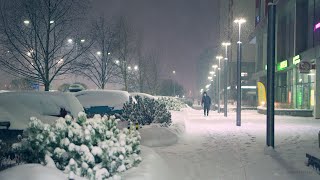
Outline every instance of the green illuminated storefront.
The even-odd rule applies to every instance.
[[[298,68],[298,64],[301,60],[300,54],[286,60],[280,61],[282,62],[277,63],[276,70],[276,78],[275,85],[276,95],[275,99],[277,108],[300,109],[313,109],[314,105],[315,75],[314,70],[311,70],[310,73],[304,74],[300,73]]]

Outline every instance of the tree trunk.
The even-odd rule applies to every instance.
[[[45,82],[44,84],[45,90],[45,91],[49,91],[50,89],[50,83]]]

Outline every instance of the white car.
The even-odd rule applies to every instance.
[[[134,98],[130,96],[130,95],[127,91],[113,90],[83,90],[85,91],[81,91],[74,93],[74,94],[78,99],[82,105],[84,107],[85,111],[89,117],[93,116],[94,114],[98,114],[102,115],[107,114],[111,115],[117,113],[121,113],[124,105],[127,102],[131,101],[136,102]]]
[[[0,124],[6,124],[3,122],[9,122],[10,124],[9,129],[13,129],[22,130],[27,128],[31,116],[32,117],[36,117],[42,121],[51,124],[60,117],[64,117],[67,113],[74,117],[77,117],[79,112],[84,111],[83,107],[77,99],[71,93],[53,92],[6,92],[4,93],[0,93]]]

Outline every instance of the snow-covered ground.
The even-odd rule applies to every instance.
[[[123,173],[122,178],[128,180],[155,180],[159,179],[174,180],[270,180],[290,180],[294,179],[301,180],[313,180],[320,179],[320,175],[315,172],[312,168],[305,165],[306,158],[305,154],[310,153],[320,158],[320,150],[318,146],[318,133],[320,129],[320,121],[313,118],[307,118],[284,116],[276,116],[275,121],[275,150],[265,147],[266,121],[265,115],[258,114],[256,111],[242,111],[242,126],[238,128],[235,124],[235,112],[230,112],[227,118],[220,114],[211,111],[209,117],[203,117],[203,111],[186,108],[181,111],[172,111],[173,124],[170,128],[170,131],[178,135],[178,142],[170,146],[166,143],[158,142],[157,147],[146,147],[142,146],[142,152],[141,156],[143,160],[139,166],[131,169]],[[48,175],[55,175],[57,179],[61,179],[64,175],[60,173],[43,171]],[[39,171],[25,172],[22,167],[21,173],[31,175],[37,172],[42,177]],[[8,177],[6,173],[10,172],[11,170],[0,172],[0,177]],[[148,137],[152,140],[157,141],[157,137]],[[157,131],[158,127],[147,127]],[[161,135],[162,130],[158,132]]]
[[[317,138],[320,127],[320,121],[312,118],[303,118],[284,116],[276,116],[275,121],[275,152],[271,149],[265,148],[266,120],[264,115],[259,114],[254,111],[242,111],[242,126],[238,128],[235,124],[235,113],[230,113],[227,118],[220,114],[213,112],[207,117],[203,117],[203,111],[188,109],[181,112],[173,112],[173,122],[181,123],[183,120],[185,125],[185,134],[181,136],[177,144],[165,147],[157,147],[153,148],[166,162],[170,171],[171,179],[195,180],[193,179],[204,180],[220,179],[223,180],[233,179],[246,180],[265,180],[275,179],[280,180],[303,179],[320,179],[320,175],[310,168],[305,166],[305,153],[309,152],[320,157],[320,150],[318,146]]]

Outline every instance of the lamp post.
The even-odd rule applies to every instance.
[[[214,86],[213,91],[213,96],[212,97],[214,98],[212,98],[214,101],[214,111],[216,108],[215,104],[216,102],[216,97],[215,99],[216,96],[217,88],[218,87]],[[214,84],[217,84],[216,80],[215,76],[216,78],[216,70],[218,66],[215,64],[216,65],[212,65],[213,70],[214,68],[213,75],[213,76],[215,80],[214,79]]]
[[[241,62],[242,54],[241,38],[241,25],[246,22],[246,20],[242,18],[238,18],[240,19],[236,19],[234,22],[238,24],[239,30],[239,39],[237,43],[238,43],[237,54],[237,107],[236,120],[236,124],[237,126],[241,126]]]
[[[173,75],[173,86],[174,98],[176,95],[176,89],[175,84],[174,77],[176,73],[176,71],[174,70],[172,71]]]
[[[221,77],[220,79],[221,75],[221,66],[220,62],[223,57],[221,56],[216,56],[216,60],[217,59],[219,63],[218,64],[218,113],[220,113],[220,83]]]
[[[267,55],[267,129],[266,136],[267,146],[270,146],[274,148],[274,98],[275,92],[274,94],[275,88],[274,90],[275,80],[275,46],[276,40],[275,42],[276,30],[276,3],[273,2],[275,1],[269,1],[268,6],[268,26]]]
[[[225,47],[225,56],[224,60],[225,58],[224,65],[224,80],[225,78],[224,83],[224,116],[227,117],[227,110],[228,96],[227,92],[228,78],[228,71],[227,73],[228,69],[228,46],[232,45],[231,44],[230,42],[223,42],[222,45],[223,46]]]

